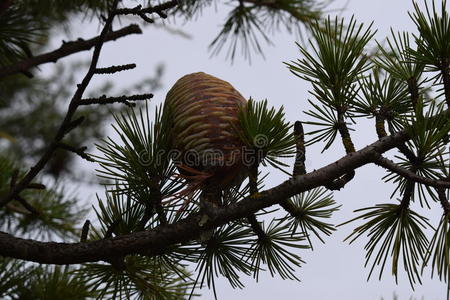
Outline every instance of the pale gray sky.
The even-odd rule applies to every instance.
[[[309,108],[307,101],[309,84],[293,76],[282,62],[294,60],[300,56],[295,43],[295,36],[283,32],[271,37],[274,45],[264,48],[265,60],[254,54],[251,65],[238,57],[232,66],[223,56],[210,58],[207,46],[219,30],[229,9],[221,5],[216,9],[205,10],[202,16],[195,22],[171,24],[192,35],[192,39],[185,39],[148,25],[142,35],[131,36],[106,45],[99,64],[105,66],[137,62],[138,67],[134,71],[122,72],[109,78],[118,86],[125,87],[153,73],[156,65],[161,62],[165,64],[166,70],[163,80],[164,88],[155,93],[154,104],[162,102],[167,91],[179,77],[192,72],[203,71],[230,82],[245,96],[259,100],[267,98],[272,105],[286,107],[288,121],[305,120],[303,111]],[[225,280],[218,280],[218,299],[256,299],[260,300],[283,299],[296,299],[319,300],[337,299],[354,300],[366,299],[370,300],[391,299],[395,291],[401,300],[414,296],[418,299],[433,300],[445,300],[446,286],[437,280],[430,280],[427,272],[423,279],[423,285],[412,292],[404,272],[400,272],[399,285],[395,283],[387,267],[381,282],[375,276],[366,283],[368,270],[364,268],[364,238],[350,246],[342,241],[357,224],[342,227],[323,244],[316,240],[314,252],[305,250],[300,253],[306,263],[299,271],[300,282],[271,278],[267,272],[256,284],[252,278],[244,278],[245,290],[233,290]],[[357,176],[343,191],[335,193],[335,199],[343,208],[332,217],[331,222],[338,224],[353,217],[352,210],[377,204],[396,201],[388,199],[393,188],[380,182],[385,172],[376,166],[367,166],[357,171]],[[412,8],[411,0],[385,0],[373,1],[351,0],[342,15],[349,18],[353,13],[357,20],[368,24],[374,20],[373,28],[378,30],[376,37],[381,41],[389,32],[390,26],[397,30],[414,30],[414,25],[406,12]],[[321,154],[319,145],[307,149],[307,168],[311,170],[327,164],[344,155],[341,145]],[[363,122],[355,126],[354,140],[358,149],[377,139],[372,121]],[[287,179],[285,175],[272,170],[266,186],[270,187]],[[435,226],[439,222],[440,206],[435,204],[431,212],[414,207],[428,215]],[[95,33],[97,26],[85,26],[79,34],[88,37]],[[201,291],[203,300],[213,299],[212,293],[205,288]],[[83,194],[94,202],[93,192],[100,189],[86,190]],[[338,0],[333,7],[343,7],[346,1]]]

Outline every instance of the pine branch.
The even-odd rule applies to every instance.
[[[446,61],[442,60],[444,61],[441,62],[440,69],[443,81],[444,89],[445,100],[447,104],[448,108],[450,108],[450,60],[448,57]]]
[[[81,99],[79,105],[84,105],[101,104],[99,105],[118,103],[122,103],[126,105],[131,107],[135,106],[135,103],[129,101],[142,101],[151,99],[153,96],[153,94],[135,94],[137,95],[133,95],[129,96],[125,95],[117,97],[106,97],[106,95],[103,95],[97,98],[91,98]]]
[[[139,5],[133,8],[126,8],[118,9],[114,12],[118,15],[136,15],[140,17],[145,21],[149,23],[154,23],[154,20],[147,16],[147,15],[155,13],[159,15],[159,17],[163,18],[163,19],[167,18],[167,14],[163,11],[176,7],[179,3],[180,2],[177,0],[172,0],[174,1],[169,1],[153,7],[148,7],[144,8],[143,9],[141,5]]]
[[[0,78],[26,71],[33,67],[50,62],[54,62],[54,63],[60,59],[78,52],[89,50],[99,44],[100,40],[104,39],[104,42],[116,40],[131,34],[141,34],[142,32],[138,25],[133,24],[118,30],[107,33],[105,37],[98,36],[87,40],[79,39],[75,41],[66,42],[59,48],[53,51],[32,57],[26,59],[13,65],[0,68]]]
[[[18,202],[32,214],[34,215],[38,215],[40,214],[39,211],[30,204],[23,198],[20,196],[18,194],[15,198]]]
[[[116,65],[110,67],[102,68],[97,68],[95,71],[96,74],[111,74],[119,72],[136,68],[136,64],[132,63],[134,64]]]
[[[68,151],[76,154],[82,158],[86,160],[91,162],[95,162],[95,160],[90,157],[85,151],[87,150],[87,147],[85,146],[78,148],[76,148],[70,145],[60,142],[58,143],[58,147],[64,149]]]
[[[334,179],[338,178],[350,171],[374,161],[379,155],[394,148],[399,144],[410,139],[406,131],[401,131],[377,141],[328,165],[310,173],[288,180],[273,188],[259,193],[257,199],[249,197],[225,207],[218,207],[208,215],[209,219],[202,223],[203,213],[195,213],[176,223],[159,226],[155,229],[118,236],[113,238],[85,243],[65,243],[43,242],[18,238],[6,233],[0,233],[0,255],[31,261],[50,264],[72,264],[93,261],[105,260],[122,255],[135,254],[146,250],[149,255],[159,253],[166,247],[179,243],[184,243],[197,238],[200,234],[234,220],[243,218],[260,210],[279,203],[284,200],[298,194],[326,184]]]
[[[431,187],[442,188],[450,188],[450,182],[443,180],[432,179],[420,176],[415,173],[396,164],[393,161],[381,156],[375,160],[374,163],[379,166],[391,171],[404,177],[412,181],[426,185]]]
[[[41,171],[52,157],[63,137],[71,130],[77,126],[83,121],[83,116],[73,121],[72,119],[81,101],[83,94],[90,82],[95,72],[102,47],[110,30],[112,22],[115,16],[111,11],[105,23],[100,35],[96,41],[94,50],[90,66],[86,74],[81,83],[77,85],[77,89],[70,102],[68,110],[65,117],[55,135],[42,156],[39,160],[28,172],[18,184],[13,187],[7,195],[2,199],[0,199],[0,207],[4,206],[19,195]],[[118,0],[114,0],[113,9],[117,6]]]

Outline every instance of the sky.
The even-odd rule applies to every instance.
[[[252,97],[257,100],[267,99],[275,107],[285,106],[288,121],[305,120],[304,111],[310,108],[308,104],[310,84],[290,74],[284,63],[297,59],[300,55],[295,43],[298,39],[293,35],[283,31],[270,36],[273,46],[264,46],[265,59],[253,54],[251,64],[239,57],[232,65],[222,52],[219,56],[210,57],[207,47],[222,26],[229,8],[221,4],[216,9],[205,10],[202,16],[189,23],[170,23],[170,27],[180,29],[189,35],[189,39],[151,25],[145,26],[143,35],[130,36],[106,45],[100,59],[101,66],[135,63],[139,66],[134,70],[120,73],[109,77],[117,87],[129,87],[144,77],[153,75],[156,65],[162,63],[166,66],[162,82],[164,87],[156,92],[151,104],[155,105],[163,101],[167,92],[177,79],[188,73],[202,71],[228,81],[246,98]],[[387,268],[380,282],[376,275],[367,282],[368,269],[364,268],[364,245],[367,239],[362,239],[350,245],[343,240],[358,224],[350,224],[339,228],[335,234],[325,239],[326,243],[322,244],[316,238],[313,251],[303,250],[300,254],[306,262],[298,272],[301,282],[285,280],[264,273],[257,284],[252,278],[243,278],[245,289],[232,289],[225,280],[218,280],[218,299],[256,299],[260,300],[279,299],[302,299],[315,300],[334,299],[357,300],[393,299],[394,292],[400,299],[445,300],[446,286],[435,278],[431,280],[428,271],[423,277],[423,284],[411,290],[405,272],[400,271],[398,286]],[[373,21],[373,28],[378,29],[376,37],[380,42],[388,35],[391,27],[396,31],[414,31],[415,28],[406,11],[412,9],[411,0],[385,0],[371,1],[351,0],[347,1],[335,1],[333,8],[346,8],[342,11],[330,10],[331,15],[338,13],[347,19],[354,15],[356,20],[367,25]],[[334,194],[336,202],[342,206],[340,211],[334,214],[330,222],[339,224],[352,218],[356,209],[382,203],[394,203],[395,199],[389,199],[393,187],[380,181],[386,173],[378,167],[371,165],[357,170],[355,179],[342,190]],[[308,147],[306,166],[308,170],[317,169],[343,156],[344,152],[341,145],[321,154],[321,145]],[[360,121],[354,128],[353,135],[355,146],[359,149],[376,140],[375,128],[372,121]],[[412,207],[427,215],[435,226],[438,222],[440,211],[438,204],[434,204],[431,211],[416,206]],[[271,187],[287,179],[282,173],[269,169],[270,174],[265,187]],[[94,35],[98,28],[94,23],[73,32],[73,37]],[[91,186],[82,189],[82,195],[95,202],[95,193],[102,190]],[[203,288],[201,300],[213,299],[212,292]],[[102,79],[97,79],[92,86],[98,86]],[[80,54],[76,58],[85,58],[87,54]],[[92,171],[96,166],[86,165]]]

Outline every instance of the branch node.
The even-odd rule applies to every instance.
[[[87,147],[85,146],[78,148],[76,148],[70,145],[60,142],[56,145],[60,148],[76,154],[82,158],[86,160],[91,162],[95,162],[96,161],[89,156],[85,151],[87,150]]]
[[[90,220],[86,220],[82,228],[80,240],[81,243],[83,243],[87,241],[88,234],[90,226]]]
[[[294,125],[294,136],[296,143],[296,154],[293,172],[293,177],[300,175],[306,174],[306,167],[305,165],[306,153],[304,137],[304,132],[302,124],[300,121],[296,121]]]

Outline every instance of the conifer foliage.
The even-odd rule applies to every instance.
[[[284,108],[274,109],[268,100],[245,99],[224,81],[217,78],[203,90],[205,84],[194,76],[170,95],[171,102],[152,109],[152,90],[120,96],[100,95],[112,91],[105,85],[99,95],[85,95],[92,78],[124,71],[131,72],[135,64],[102,67],[98,64],[103,45],[116,39],[141,32],[141,26],[132,25],[116,28],[126,16],[149,24],[168,18],[181,18],[192,22],[214,0],[161,2],[145,1],[138,5],[119,0],[35,1],[0,1],[0,213],[0,297],[7,299],[193,299],[207,286],[217,299],[216,278],[225,278],[232,288],[244,288],[243,275],[258,280],[261,272],[291,280],[301,279],[302,254],[334,233],[333,214],[339,207],[332,191],[347,188],[361,166],[374,163],[387,171],[383,180],[393,186],[392,195],[375,205],[361,207],[345,225],[359,222],[347,238],[351,243],[365,234],[367,243],[365,247],[369,277],[377,273],[380,278],[388,267],[395,279],[404,271],[414,289],[428,268],[450,286],[450,202],[449,135],[450,129],[450,21],[446,1],[414,4],[410,16],[417,27],[415,32],[395,32],[375,49],[368,49],[375,31],[372,25],[359,24],[355,16],[349,20],[323,16],[324,4],[313,0],[235,1],[223,26],[210,45],[214,54],[227,44],[229,58],[263,52],[260,40],[270,42],[269,29],[300,29],[308,38],[307,42],[298,43],[299,57],[285,64],[292,75],[311,83],[310,108],[293,123],[286,119]],[[219,144],[225,149],[229,140],[239,146],[239,172],[231,184],[215,185],[201,176],[211,169],[199,169],[186,158],[180,163],[176,146],[182,142],[183,151]],[[86,220],[89,209],[72,189],[60,163],[73,156],[78,156],[97,165],[97,175],[105,181],[105,194],[100,196],[90,215],[96,219]],[[66,23],[75,15],[99,19],[102,26],[98,36],[64,43],[60,48],[41,54],[50,37],[52,27]],[[40,78],[38,66],[89,49],[93,50],[91,60],[81,67],[85,77],[76,86],[72,77]],[[324,151],[337,144],[343,146],[346,156],[316,170],[307,170],[305,164],[308,146],[321,142]],[[351,135],[361,117],[372,120],[378,139],[365,148],[357,149]],[[276,187],[264,189],[268,166],[285,172],[286,180]],[[102,128],[91,120],[105,119],[112,111],[117,139],[102,137]],[[45,113],[49,123],[40,132],[30,127],[30,119]],[[429,219],[427,209],[439,205],[443,212],[440,220]],[[217,99],[215,108],[198,111],[194,97],[201,97],[205,106]],[[94,138],[99,155],[89,154],[85,144]],[[51,100],[51,110],[40,104],[40,97]],[[227,107],[232,93],[242,101]],[[202,149],[194,153],[202,160],[209,149]],[[67,97],[64,108],[55,100]],[[214,121],[214,137],[207,131]],[[209,157],[208,164],[224,161]],[[72,83],[75,93],[63,87]],[[389,151],[395,152],[391,160],[385,155]],[[121,109],[98,109],[114,105]],[[200,182],[209,184],[195,185],[194,176]],[[158,88],[155,81],[146,87]]]

